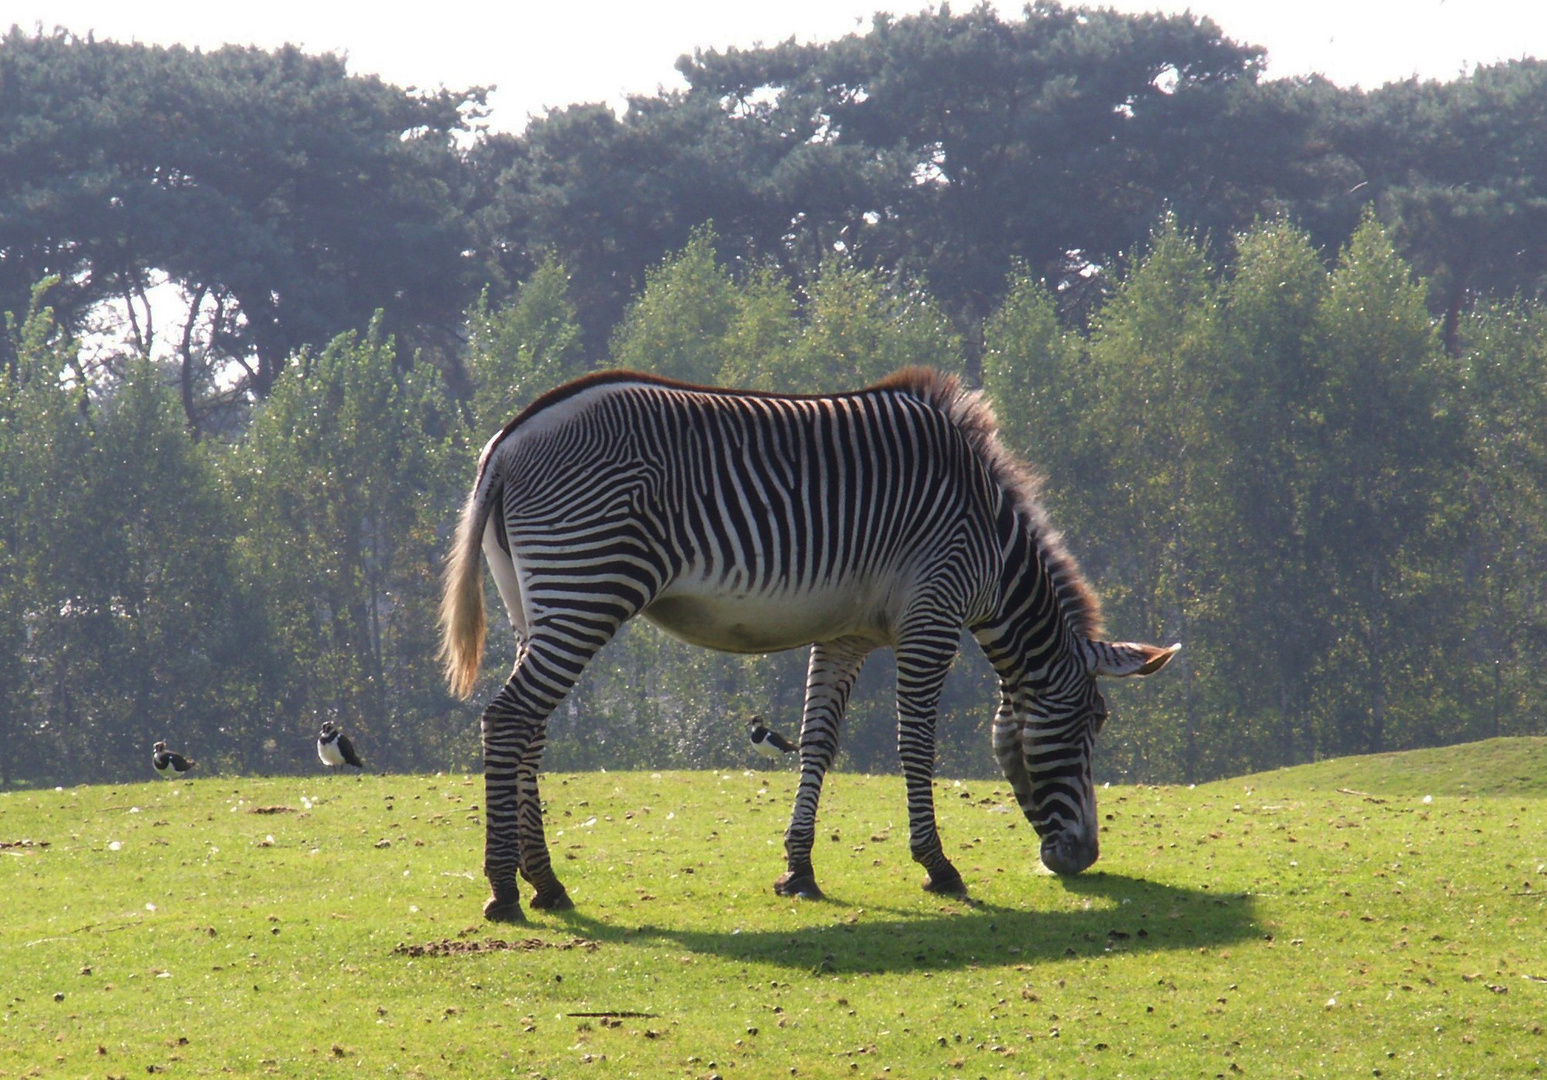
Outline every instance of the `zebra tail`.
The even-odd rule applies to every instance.
[[[490,509],[498,503],[497,495],[502,485],[496,477],[482,477],[465,504],[445,566],[440,611],[442,642],[439,655],[451,693],[462,700],[470,697],[476,685],[487,629],[482,571],[482,539]]]

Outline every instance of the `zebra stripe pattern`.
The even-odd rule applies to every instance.
[[[484,913],[494,919],[521,919],[517,875],[533,885],[533,908],[567,907],[570,899],[553,871],[543,832],[537,779],[549,715],[620,626],[637,614],[689,643],[745,654],[812,646],[799,744],[800,780],[785,840],[787,869],[774,886],[783,895],[820,896],[811,859],[821,785],[835,755],[847,699],[868,652],[887,645],[895,652],[898,747],[907,788],[910,851],[927,872],[925,888],[961,893],[965,884],[944,853],[935,822],[932,787],[937,702],[965,626],[985,651],[1002,681],[992,746],[1053,871],[1076,874],[1097,858],[1097,830],[1090,755],[1105,709],[1094,680],[1101,675],[1145,675],[1161,668],[1177,648],[1100,641],[1097,602],[1037,503],[1035,482],[999,443],[990,409],[953,378],[910,368],[867,390],[832,396],[794,396],[715,390],[622,372],[596,374],[558,388],[521,413],[485,447],[447,565],[442,611],[443,655],[452,691],[467,697],[476,681],[485,633],[481,564],[486,557],[518,641],[515,669],[482,715],[486,794],[485,872],[493,891]]]

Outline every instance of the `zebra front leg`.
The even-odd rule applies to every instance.
[[[1011,691],[1002,687],[1001,702],[992,724],[992,750],[1027,821],[1035,821],[1033,788],[1025,765],[1022,735],[1022,724],[1018,721]]]
[[[968,891],[962,877],[944,853],[936,822],[932,786],[936,747],[935,729],[939,697],[948,669],[960,646],[955,627],[946,632],[933,632],[913,637],[896,648],[897,678],[898,745],[907,791],[911,856],[928,871],[922,887],[929,892],[963,895]]]
[[[801,776],[785,840],[787,871],[774,883],[775,894],[820,900],[822,893],[816,883],[812,861],[817,810],[824,779],[836,753],[841,723],[852,686],[872,646],[864,641],[847,639],[812,645],[799,745]]]

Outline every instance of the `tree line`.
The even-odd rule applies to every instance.
[[[1185,642],[1174,671],[1142,688],[1117,688],[1099,763],[1104,776],[1134,780],[1194,780],[1328,756],[1543,731],[1543,679],[1533,660],[1547,633],[1546,449],[1539,430],[1547,395],[1547,315],[1538,304],[1491,304],[1466,316],[1453,357],[1390,230],[1368,215],[1329,269],[1302,228],[1265,221],[1235,239],[1233,260],[1216,266],[1199,236],[1167,217],[1123,269],[1087,328],[1062,325],[1052,289],[1020,271],[983,328],[982,377],[1008,443],[1046,471],[1046,502],[1105,600],[1108,624],[1120,635]],[[7,323],[16,366],[0,378],[1,637],[0,767],[6,780],[117,776],[158,736],[196,747],[213,767],[254,772],[306,768],[321,720],[341,722],[388,768],[474,767],[476,713],[445,696],[435,664],[436,569],[483,437],[529,399],[586,368],[568,272],[548,261],[504,305],[476,304],[469,314],[463,398],[424,360],[403,364],[380,322],[299,355],[238,439],[189,440],[168,370],[138,359],[107,392],[67,378],[76,346],[39,295],[28,318]],[[612,363],[683,379],[798,391],[858,386],[916,360],[964,371],[967,349],[938,298],[833,255],[806,289],[774,271],[738,279],[705,229],[651,272],[609,344]],[[793,728],[798,719],[804,657],[719,657],[631,624],[553,719],[555,767],[733,765],[746,759],[739,720],[755,711]],[[942,769],[982,773],[995,686],[970,645],[944,696]],[[889,660],[873,659],[854,698],[844,750],[851,767],[886,769],[892,764]],[[487,694],[511,658],[508,631],[491,634]]]
[[[686,91],[633,99],[623,116],[594,105],[555,110],[514,136],[478,130],[484,91],[415,93],[349,74],[339,58],[243,49],[198,53],[11,30],[0,48],[0,505],[0,784],[130,776],[164,736],[214,768],[267,772],[307,768],[321,720],[344,725],[382,768],[475,768],[476,712],[445,697],[433,662],[437,564],[482,441],[543,389],[602,365],[781,391],[851,389],[910,362],[957,370],[991,397],[1009,443],[1046,473],[1049,508],[1098,588],[1117,636],[1184,641],[1182,662],[1143,689],[1117,689],[1097,768],[1114,780],[1194,780],[1330,755],[1542,731],[1541,680],[1530,661],[1544,637],[1544,342],[1541,288],[1542,67],[1532,60],[1368,92],[1260,78],[1263,54],[1188,16],[1127,16],[1037,3],[1015,22],[983,9],[886,18],[839,42],[685,56]],[[552,720],[554,767],[744,764],[739,718],[754,712],[796,725],[805,658],[721,658],[630,626]],[[941,769],[983,773],[994,680],[970,644],[946,690]],[[878,654],[863,673],[844,740],[850,767],[893,767],[888,658]],[[158,328],[151,292],[166,282],[187,301],[182,325]],[[487,671],[509,663],[509,636],[494,632]]]
[[[1039,0],[1010,20],[985,7],[876,17],[868,30],[832,42],[693,52],[677,62],[687,88],[633,97],[622,115],[599,103],[552,109],[515,134],[487,130],[486,87],[418,92],[350,73],[342,57],[230,46],[205,53],[13,27],[0,41],[0,311],[24,312],[33,285],[53,275],[56,317],[74,334],[99,329],[107,303],[135,352],[176,357],[183,410],[195,432],[229,432],[270,392],[293,352],[363,328],[378,309],[400,350],[421,350],[457,383],[466,308],[484,291],[501,304],[550,256],[566,266],[585,355],[597,361],[649,270],[712,220],[721,254],[740,277],[771,267],[805,288],[831,253],[928,287],[964,340],[969,376],[980,373],[983,325],[1017,266],[1050,284],[1065,322],[1081,324],[1109,292],[1118,263],[1168,211],[1207,238],[1216,259],[1256,220],[1288,216],[1329,260],[1373,207],[1427,284],[1426,301],[1453,356],[1462,316],[1483,296],[1541,296],[1547,255],[1547,64],[1529,59],[1481,68],[1449,82],[1409,80],[1369,91],[1339,88],[1322,78],[1264,79],[1265,52],[1192,15],[1130,15]],[[175,319],[149,302],[158,285],[182,294]],[[85,362],[114,367],[113,353]]]

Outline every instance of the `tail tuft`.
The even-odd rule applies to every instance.
[[[451,693],[462,700],[470,697],[477,682],[487,628],[484,607],[481,548],[485,516],[481,512],[476,489],[465,504],[445,566],[440,614],[442,641],[440,656]]]

